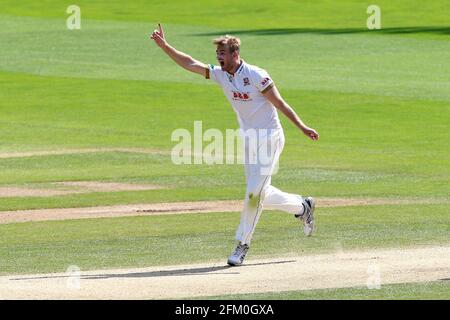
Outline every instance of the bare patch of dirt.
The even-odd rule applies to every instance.
[[[144,184],[134,184],[122,183],[108,182],[86,181],[70,181],[65,182],[60,182],[56,183],[57,185],[80,188],[83,192],[106,192],[129,191],[137,191],[146,190],[161,189],[161,186]]]
[[[223,212],[239,212],[242,208],[243,200],[224,200],[220,201],[200,201],[188,202],[156,203],[125,205],[72,208],[44,209],[9,211],[0,212],[0,224],[25,222],[36,221],[59,220],[93,218],[116,217],[137,216],[175,214],[198,213]],[[431,200],[381,199],[353,199],[349,198],[345,199],[335,198],[318,198],[316,206],[321,207],[355,206],[368,205],[403,204],[418,204],[431,203]]]
[[[115,148],[95,148],[73,149],[69,149],[41,151],[19,152],[6,152],[0,153],[0,159],[15,158],[29,157],[42,156],[55,155],[78,154],[88,153],[111,152],[126,152],[133,153],[156,154],[170,154],[170,151],[165,151],[147,148],[124,148],[119,147]]]
[[[0,198],[11,197],[48,197],[71,194],[98,192],[108,192],[131,191],[151,190],[156,189],[162,189],[162,186],[145,184],[137,184],[117,183],[90,181],[75,181],[71,182],[57,182],[51,184],[55,187],[54,189],[31,187],[33,188],[19,187],[0,187]]]
[[[54,196],[65,195],[71,193],[76,193],[67,190],[47,189],[26,188],[16,187],[0,187],[0,198],[11,197],[49,197]]]
[[[397,199],[375,198],[319,198],[318,201],[320,207],[329,207],[352,206],[380,205],[386,205],[393,204],[391,205],[422,204],[426,204],[437,203],[430,199]]]
[[[211,263],[154,267],[135,269],[125,269],[90,271],[82,271],[78,273],[63,273],[17,276],[0,276],[0,299],[172,299],[200,297],[220,295],[272,292],[352,287],[359,286],[375,289],[378,271],[381,287],[388,284],[434,281],[450,277],[450,246],[436,246],[419,248],[356,251],[295,257],[289,257],[266,259],[253,259],[249,256],[245,265],[240,267],[228,267],[223,260]]]
[[[31,210],[7,211],[0,212],[0,224],[36,221],[77,219],[92,218],[115,217],[167,214],[175,214],[196,212],[200,213],[213,212],[239,211],[241,207],[242,201],[211,201],[207,202],[192,202],[170,203],[142,204],[127,205],[105,206],[82,208],[41,209]]]

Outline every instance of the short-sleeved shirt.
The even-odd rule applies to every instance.
[[[230,102],[237,115],[238,122],[242,130],[255,129],[281,129],[281,126],[276,109],[263,94],[274,86],[272,79],[264,69],[246,63],[242,60],[241,64],[233,76],[227,72],[222,70],[220,66],[210,65],[206,66],[206,78],[211,79],[219,84],[222,88],[225,95]]]

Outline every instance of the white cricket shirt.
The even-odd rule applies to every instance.
[[[248,64],[242,60],[241,64],[234,75],[222,70],[220,66],[210,65],[206,66],[206,78],[211,79],[218,83],[222,88],[225,95],[230,102],[237,115],[238,122],[242,130],[255,129],[281,129],[281,126],[276,109],[263,94],[265,92],[271,88],[274,84],[268,73],[259,67]]]

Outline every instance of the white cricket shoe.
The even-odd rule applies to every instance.
[[[298,214],[294,216],[297,218],[303,223],[304,227],[304,232],[306,236],[311,236],[314,230],[314,218],[315,202],[314,198],[310,197],[308,197],[304,199],[302,204],[304,208],[303,214],[300,215]]]
[[[246,255],[249,249],[249,247],[247,244],[243,244],[239,243],[236,248],[232,255],[229,256],[228,261],[228,265],[233,266],[242,265]]]

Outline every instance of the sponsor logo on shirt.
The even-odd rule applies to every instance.
[[[233,100],[250,101],[252,100],[248,92],[241,92],[233,91]]]
[[[268,77],[265,78],[262,80],[261,85],[264,87],[270,80],[270,78],[266,78]]]
[[[243,79],[244,86],[250,85],[249,77],[248,79],[247,77]]]

